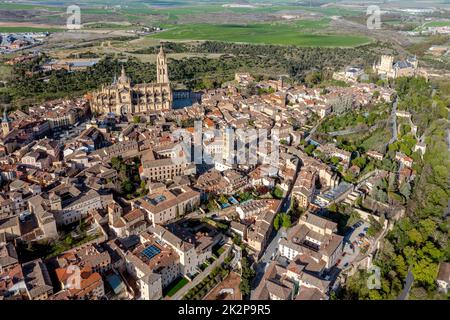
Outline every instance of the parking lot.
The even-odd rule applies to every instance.
[[[345,235],[344,242],[344,246],[343,253],[342,257],[338,260],[337,267],[341,269],[346,269],[357,257],[361,252],[362,249],[368,246],[369,242],[366,236],[370,224],[364,221],[360,221],[353,226],[349,233]]]

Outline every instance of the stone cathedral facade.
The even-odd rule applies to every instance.
[[[126,74],[123,67],[119,78],[114,80],[113,84],[108,86],[104,86],[98,91],[92,93],[91,104],[91,111],[99,113],[111,113],[124,116],[142,113],[150,113],[155,111],[168,110],[172,109],[173,96],[169,81],[167,61],[166,55],[161,47],[160,51],[157,57],[156,65],[157,71],[157,79],[156,83],[147,83],[131,85],[131,81]]]

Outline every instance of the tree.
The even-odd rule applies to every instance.
[[[307,85],[311,87],[317,84],[321,81],[321,73],[319,72],[311,72],[307,74],[305,78],[305,82]]]
[[[340,161],[340,159],[338,157],[334,156],[333,155],[330,159],[330,161],[333,165],[337,165]]]
[[[247,295],[250,294],[251,290],[251,288],[248,280],[246,279],[241,279],[241,281],[239,287],[243,295]]]
[[[290,215],[286,214],[288,213],[283,213],[282,216],[282,224],[283,228],[287,229],[291,227],[292,223],[291,224],[291,219]]]
[[[421,234],[417,229],[414,228],[410,230],[407,233],[410,242],[411,242],[414,244],[419,244],[423,242],[423,238]]]
[[[413,265],[412,272],[416,281],[420,283],[426,287],[433,288],[435,287],[435,280],[437,276],[438,268],[438,264],[432,262],[428,259],[420,259],[417,263]]]
[[[283,192],[278,186],[276,187],[275,188],[273,192],[273,196],[277,199],[281,199],[283,196]]]
[[[411,186],[409,182],[405,182],[400,185],[399,191],[406,199],[410,199],[409,198],[411,194]]]
[[[141,122],[141,117],[137,115],[136,115],[134,116],[133,117],[133,123],[137,124]]]
[[[313,153],[313,151],[317,148],[312,144],[310,144],[306,146],[304,150],[306,154],[308,154],[310,157]]]
[[[278,231],[280,227],[280,218],[278,214],[277,214],[274,219],[273,224],[275,230]]]

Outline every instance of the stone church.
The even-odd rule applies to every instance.
[[[162,47],[157,57],[156,68],[157,66],[157,79],[156,83],[147,83],[131,85],[131,81],[126,74],[123,67],[119,78],[114,80],[113,84],[108,86],[102,86],[101,90],[92,93],[91,106],[91,111],[99,113],[111,113],[124,116],[142,113],[150,113],[155,111],[168,110],[172,108],[173,96],[169,81],[166,55]]]

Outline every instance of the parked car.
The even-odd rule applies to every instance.
[[[356,228],[360,227],[363,223],[362,221],[358,221],[354,226]]]
[[[341,260],[342,259],[338,259],[336,263],[336,266],[340,264]]]
[[[346,262],[343,267],[347,267],[349,264],[350,263]]]

